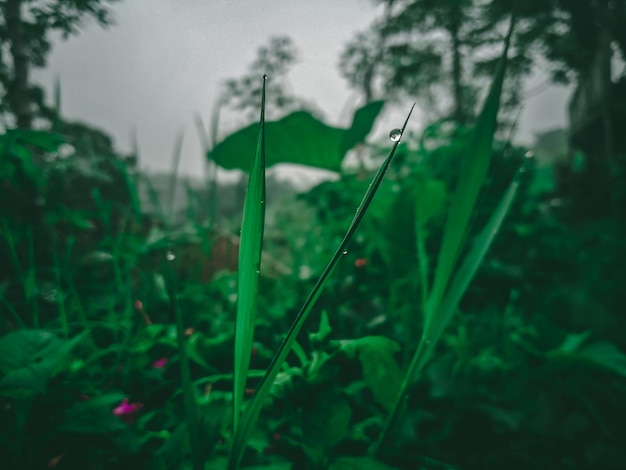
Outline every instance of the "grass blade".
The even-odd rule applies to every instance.
[[[370,450],[371,455],[377,454],[382,445],[387,442],[408,401],[407,389],[429,358],[441,333],[446,326],[487,250],[509,207],[517,188],[517,179],[511,186],[491,218],[485,229],[489,236],[482,234],[477,238],[473,247],[450,285],[450,280],[458,263],[462,246],[467,236],[471,216],[480,191],[485,179],[491,154],[510,39],[513,29],[513,19],[505,41],[503,54],[489,93],[473,131],[466,157],[462,164],[445,228],[433,284],[429,296],[425,313],[423,334],[417,349],[408,368],[393,407],[387,418],[383,429]]]
[[[184,329],[181,312],[178,303],[178,294],[174,279],[174,273],[170,273],[170,278],[168,282],[168,293],[173,315],[175,317],[176,325],[178,347],[180,359],[181,378],[184,402],[185,419],[188,433],[192,457],[192,466],[193,470],[202,470],[204,465],[200,439],[199,419],[197,414],[195,390],[191,377],[190,366],[186,347]]]
[[[449,322],[461,299],[468,287],[501,225],[513,201],[519,186],[520,169],[516,176],[480,234],[476,238],[472,247],[452,279],[450,286],[437,311],[434,319],[430,324],[430,329],[425,332],[424,336],[430,339],[432,343],[436,343],[445,327]]]
[[[420,372],[429,359],[443,331],[449,322],[457,308],[460,301],[467,289],[500,227],[516,195],[519,185],[519,171],[483,230],[477,237],[472,247],[454,276],[447,291],[435,314],[434,319],[429,325],[429,330],[425,331],[418,347],[407,370],[395,404],[387,420],[385,428],[372,448],[372,454],[376,454],[394,428],[408,398],[406,390]]]
[[[513,29],[511,24],[505,43],[503,54],[489,93],[472,133],[466,157],[462,162],[459,174],[459,179],[452,199],[449,213],[443,235],[442,245],[440,250],[432,288],[425,317],[425,330],[429,326],[445,292],[458,261],[462,246],[467,236],[471,216],[474,211],[475,204],[485,179],[492,151],[493,137],[495,132],[506,62],[510,39]]]
[[[325,285],[337,266],[339,261],[346,252],[349,243],[367,210],[394,156],[400,140],[397,140],[392,148],[388,156],[378,171],[363,198],[348,229],[344,238],[332,257],[304,303],[286,336],[275,355],[265,375],[257,387],[254,397],[244,412],[241,424],[234,436],[229,468],[233,470],[237,468],[247,441],[260,412],[264,402],[268,395],[275,380],[295,341],[297,336],[322,292]],[[405,121],[401,131],[403,133],[413,110],[414,104]]]
[[[265,209],[265,88],[266,76],[263,76],[263,86],[260,121],[256,152],[249,178],[244,204],[239,253],[238,270],[239,274],[237,312],[235,330],[233,420],[233,432],[237,433],[239,429],[239,420],[242,409],[251,356],[254,330],[254,325],[258,302],[258,282],[260,269]]]

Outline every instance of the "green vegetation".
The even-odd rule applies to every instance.
[[[390,139],[375,140],[369,135],[387,100],[370,101],[356,110],[349,128],[330,127],[292,96],[277,102],[266,75],[229,82],[230,97],[219,104],[247,110],[256,96],[260,120],[216,142],[216,122],[210,138],[202,134],[207,157],[217,166],[244,169],[248,189],[241,191],[241,224],[217,216],[231,189],[213,179],[206,192],[188,189],[186,218],[176,212],[172,198],[179,182],[180,141],[175,147],[173,171],[160,194],[136,166],[136,156],[118,156],[106,135],[85,125],[63,121],[57,102],[47,130],[5,129],[0,141],[0,469],[298,469],[307,470],[472,469],[620,469],[624,467],[623,444],[626,434],[626,341],[624,337],[626,203],[621,136],[609,132],[613,145],[587,147],[563,170],[563,161],[545,162],[500,136],[498,118],[521,43],[510,15],[512,2],[492,1],[491,23],[506,17],[510,28],[498,41],[498,58],[485,100],[460,101],[470,86],[453,80],[451,112],[432,122],[419,136],[410,130],[412,107],[403,123],[388,124]],[[288,161],[337,172],[339,178],[273,201],[266,168]],[[463,43],[475,2],[442,2],[435,15],[414,24],[428,28],[455,12],[460,27],[444,26]],[[288,41],[276,38],[255,64],[283,74],[295,55]],[[411,18],[401,7],[426,8],[427,1],[389,3],[386,21]],[[544,133],[544,146],[556,151],[555,133]],[[517,13],[523,18],[545,18],[530,7]],[[384,29],[375,46],[384,48],[393,31]],[[357,169],[345,164],[349,153],[360,155]],[[266,120],[267,104],[285,115]],[[550,2],[551,12],[564,10],[560,2]],[[522,32],[535,24],[520,20]],[[360,90],[373,95],[372,82]],[[596,132],[594,124],[578,132]]]

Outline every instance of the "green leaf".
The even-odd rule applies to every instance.
[[[311,398],[307,408],[304,419],[304,437],[306,445],[318,451],[320,456],[326,456],[332,448],[347,436],[352,412],[350,407],[346,398],[331,390]]]
[[[124,399],[124,395],[120,393],[110,393],[82,402],[77,403],[68,410],[59,428],[60,430],[74,432],[84,434],[99,434],[117,431],[127,428],[126,424],[112,413],[113,409]]]
[[[626,355],[617,348],[614,344],[604,341],[597,341],[582,348],[574,354],[578,357],[590,361],[595,365],[602,368],[622,376],[622,377],[626,377]]]
[[[591,334],[591,330],[587,330],[580,333],[574,333],[568,334],[562,344],[559,348],[559,351],[566,353],[572,353],[578,350],[583,343],[588,339]]]
[[[81,334],[70,340],[64,340],[47,331],[39,330],[22,329],[8,334],[0,339],[0,371],[5,375],[0,381],[0,390],[25,390],[44,393],[46,389],[48,380],[65,364],[72,349],[85,337],[86,333]]]
[[[310,333],[309,336],[310,341],[314,343],[320,343],[324,341],[332,332],[332,328],[329,321],[327,311],[323,310],[320,317],[320,323],[318,331],[315,333]]]
[[[384,101],[379,100],[368,103],[356,111],[354,115],[351,127],[345,132],[341,146],[340,153],[344,155],[358,144],[363,142],[371,130],[376,119],[380,113],[384,105]]]
[[[342,347],[342,351],[360,361],[363,373],[363,377],[377,402],[391,412],[392,408],[403,378],[402,370],[394,358],[394,354],[400,350],[399,345],[388,338],[380,336],[372,336],[358,339],[350,342]]]
[[[346,152],[365,139],[381,109],[384,102],[377,101],[366,105],[355,113],[352,126],[348,129],[335,128],[326,124],[305,110],[292,113],[280,120],[266,123],[265,127],[266,143],[266,167],[281,163],[294,163],[339,172]],[[206,155],[225,169],[241,169],[248,172],[252,166],[252,152],[258,137],[258,127],[253,124],[228,136]]]
[[[233,431],[236,435],[239,431],[239,421],[243,406],[244,395],[247,382],[253,342],[254,326],[258,306],[259,280],[265,213],[265,168],[266,164],[265,141],[265,76],[263,84],[260,122],[258,130],[256,153],[252,166],[244,203],[238,265],[238,294],[235,330],[233,410]],[[242,442],[232,440],[230,467],[236,468],[243,452]]]
[[[21,145],[31,145],[38,148],[43,151],[51,153],[57,151],[59,146],[65,142],[62,136],[58,134],[45,131],[20,129],[7,130],[7,136],[11,137]]]

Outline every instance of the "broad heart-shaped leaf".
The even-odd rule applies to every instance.
[[[403,376],[402,370],[392,355],[401,349],[398,344],[388,338],[380,336],[371,336],[357,339],[345,343],[341,350],[349,356],[357,359],[361,362],[364,380],[370,388],[375,399],[390,412],[397,395],[397,391],[401,385]]]
[[[8,334],[0,339],[0,371],[5,375],[0,381],[0,391],[23,390],[45,393],[47,382],[62,365],[75,345],[84,339],[85,333],[81,334],[69,341],[61,339],[48,331],[40,330],[23,329]]]
[[[353,147],[364,140],[371,130],[375,120],[382,109],[384,102],[375,100],[356,111],[350,128],[346,129],[329,126],[305,110],[292,113],[280,120],[265,123],[266,147],[266,167],[281,163],[294,163],[339,172],[345,155]],[[258,124],[253,124],[229,135],[206,155],[225,169],[240,169],[248,172],[251,167],[258,136]]]

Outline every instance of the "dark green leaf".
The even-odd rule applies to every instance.
[[[383,102],[372,102],[355,112],[352,126],[348,129],[335,128],[326,124],[306,111],[295,112],[278,121],[266,123],[266,167],[281,163],[294,163],[339,172],[346,152],[365,139],[382,107]],[[258,126],[254,124],[232,134],[223,140],[208,154],[208,158],[212,159],[224,168],[250,170],[258,135]]]

